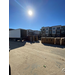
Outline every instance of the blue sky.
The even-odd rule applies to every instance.
[[[9,0],[9,28],[15,29],[20,28],[27,29],[40,30],[41,28],[41,27],[45,26],[43,27],[50,26],[61,25],[65,25],[65,0]],[[29,9],[33,11],[33,15],[31,16],[28,15],[28,11]]]

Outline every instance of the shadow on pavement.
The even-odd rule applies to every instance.
[[[9,41],[10,46],[10,50],[20,47],[24,46],[26,44],[25,40],[24,42],[15,41],[17,42],[11,41]]]
[[[10,50],[21,47],[25,45],[26,43],[27,42],[31,44],[35,43],[39,43],[39,41],[34,42],[26,41],[21,42],[19,41],[9,41],[10,46]]]
[[[61,45],[49,44],[42,43],[43,45],[55,47],[64,48],[66,47],[63,45]]]

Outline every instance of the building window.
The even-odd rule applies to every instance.
[[[55,29],[54,27],[53,30]]]
[[[45,29],[48,30],[48,28]]]
[[[55,31],[52,32],[55,33]]]
[[[45,32],[48,33],[48,31]]]

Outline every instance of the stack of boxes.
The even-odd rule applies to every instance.
[[[61,44],[64,45],[65,45],[65,38],[61,38],[61,42],[62,40]]]
[[[48,38],[45,38],[45,43],[48,43]]]
[[[45,37],[42,37],[41,39],[41,43],[45,43]]]
[[[54,44],[54,37],[51,37],[50,42],[50,44]]]
[[[48,45],[50,42],[50,38],[48,36]]]
[[[55,37],[57,38],[51,37],[42,37],[41,39],[41,43],[53,44],[60,45],[65,45],[65,38]]]
[[[35,36],[33,36],[33,43],[35,40]]]
[[[32,36],[28,36],[26,40],[32,42],[33,41]]]
[[[56,43],[57,45],[61,45],[61,38],[59,37],[56,38]]]
[[[36,40],[37,42],[38,40],[38,36],[35,36]]]
[[[65,37],[65,26],[57,25],[58,26],[46,27],[42,27],[41,30],[41,36],[44,37]]]
[[[38,41],[38,36],[28,36],[26,40],[32,42]]]

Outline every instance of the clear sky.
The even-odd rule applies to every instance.
[[[27,29],[40,30],[41,28],[41,27],[45,26],[43,27],[50,26],[61,25],[65,25],[65,0],[9,0],[9,28],[15,29],[20,28]],[[30,16],[28,14],[28,10],[32,10],[33,14],[34,15]]]

